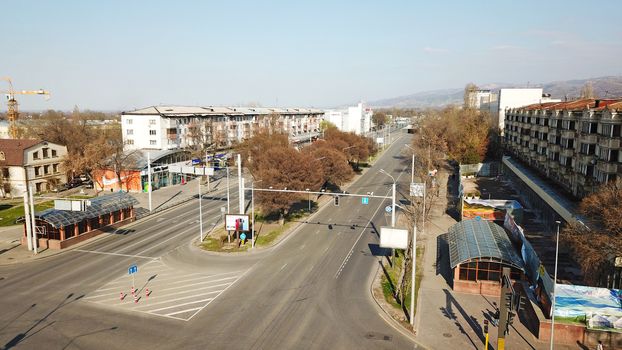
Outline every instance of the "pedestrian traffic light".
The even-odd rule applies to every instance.
[[[339,196],[335,196],[334,199],[334,204],[335,206],[339,206]]]

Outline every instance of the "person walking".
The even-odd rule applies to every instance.
[[[596,350],[604,350],[602,343],[603,342],[599,340],[597,345]]]

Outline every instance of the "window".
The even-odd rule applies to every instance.
[[[131,119],[126,119],[126,124],[131,125],[133,124],[133,120]]]
[[[127,129],[126,131],[126,135],[133,135],[133,129]]]
[[[149,143],[150,141],[150,145],[156,145],[157,143],[157,141],[155,140],[150,140]]]
[[[58,167],[59,164],[53,164],[53,173],[57,173],[59,172]]]
[[[52,157],[57,157],[57,151],[53,149],[52,148],[51,154],[52,152]]]
[[[132,139],[128,139],[124,142],[128,145],[134,145],[134,140]]]
[[[43,148],[42,150],[43,158],[49,158],[49,149],[47,148]]]
[[[41,167],[36,167],[34,168],[35,176],[37,177],[41,175],[40,170]]]
[[[38,160],[39,158],[39,153],[40,152],[37,151],[33,152],[33,158],[34,160]]]
[[[4,152],[0,151],[0,160],[6,160],[6,157]]]
[[[149,119],[149,125],[154,125],[156,124],[156,120],[154,119]]]
[[[149,135],[156,135],[156,130],[149,130]]]
[[[44,168],[44,174],[46,174],[46,175],[50,173],[49,169],[50,171],[50,169],[49,165],[45,165]]]

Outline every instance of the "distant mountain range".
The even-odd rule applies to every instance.
[[[529,86],[516,84],[492,83],[477,85],[481,89],[489,89],[497,92],[500,88],[527,88],[542,87],[544,93],[550,93],[552,98],[569,99],[574,99],[579,97],[582,88],[588,81],[592,83],[596,97],[605,98],[622,97],[622,76],[607,76],[605,77],[560,81],[538,84],[530,84]],[[463,104],[463,97],[464,87],[457,88],[427,91],[419,92],[414,94],[368,102],[368,106],[379,108],[388,108],[392,107],[405,108],[417,108],[440,107],[455,104]]]

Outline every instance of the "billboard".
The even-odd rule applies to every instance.
[[[408,230],[404,229],[399,229],[387,227],[381,227],[380,232],[380,247],[385,248],[389,248],[406,249],[408,245]]]
[[[250,222],[249,215],[235,214],[226,214],[225,217],[225,229],[228,231],[250,231]]]

